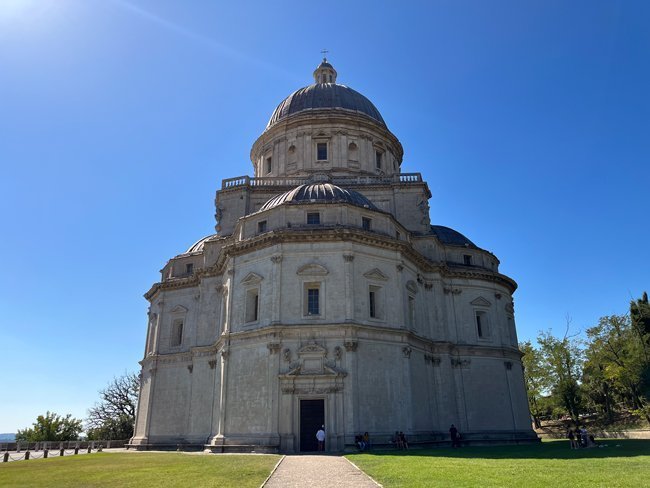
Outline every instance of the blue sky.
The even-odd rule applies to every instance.
[[[520,283],[515,300],[519,339],[534,339],[541,328],[563,333],[568,314],[573,332],[587,329],[603,315],[625,313],[630,300],[650,288],[647,188],[650,181],[650,2],[612,1],[240,2],[109,0],[0,0],[0,252],[3,270],[0,280],[0,433],[27,427],[45,410],[82,417],[114,375],[137,370],[144,348],[147,303],[141,295],[156,281],[165,262],[214,229],[214,194],[222,179],[252,173],[248,152],[277,104],[292,91],[309,83],[324,47],[342,82],[370,97],[405,148],[403,172],[421,172],[431,186],[431,223],[452,226],[501,259],[501,270]]]

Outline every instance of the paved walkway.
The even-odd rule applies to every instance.
[[[326,488],[333,487],[376,488],[381,486],[360,470],[344,457],[325,455],[293,455],[284,457],[268,480],[262,487],[267,488],[300,488],[305,487]]]

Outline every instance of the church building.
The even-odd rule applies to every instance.
[[[218,452],[305,452],[317,450],[316,432],[325,425],[325,450],[335,452],[354,447],[354,437],[367,431],[374,445],[389,444],[396,430],[404,432],[411,443],[425,444],[448,439],[450,423],[456,426],[466,441],[477,443],[537,441],[532,430],[515,327],[513,300],[516,282],[499,272],[499,259],[454,229],[430,223],[428,199],[432,196],[420,173],[401,173],[403,148],[373,103],[357,91],[337,82],[337,71],[325,58],[313,73],[314,83],[293,92],[276,107],[265,129],[250,149],[254,175],[225,179],[216,193],[216,233],[200,240],[164,265],[160,281],[145,294],[150,308],[133,447],[140,449],[174,447],[181,444]]]

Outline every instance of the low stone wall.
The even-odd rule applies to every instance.
[[[588,429],[589,433],[590,434],[597,438],[627,439],[650,439],[650,430],[634,430],[614,431],[592,430]],[[566,434],[546,433],[542,433],[538,432],[538,435],[542,438],[548,439],[559,438],[566,438]]]
[[[0,443],[0,452],[7,451],[17,452],[24,451],[37,451],[45,449],[75,449],[73,448],[86,449],[90,446],[93,450],[98,448],[100,445],[104,448],[123,448],[128,442],[128,440],[107,440],[85,441],[57,441],[29,442],[20,441]]]
[[[635,439],[650,439],[650,430],[629,430],[625,431],[597,431],[594,433],[595,437],[608,438]]]

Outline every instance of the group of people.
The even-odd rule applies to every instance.
[[[369,434],[370,433],[366,432],[364,434],[355,436],[355,443],[360,451],[364,451],[370,448],[370,443]]]
[[[391,441],[397,449],[404,450],[408,450],[409,446],[408,441],[405,435],[402,431],[395,431],[395,435]]]
[[[401,431],[396,431],[390,442],[399,450],[409,450],[409,444],[406,435]],[[586,430],[576,429],[575,434],[573,430],[569,430],[568,437],[571,442],[571,447],[574,448],[574,442],[577,449],[583,436],[589,441]],[[369,434],[367,431],[363,434],[356,435],[354,439],[355,444],[360,451],[364,451],[370,448],[370,441]],[[460,440],[461,436],[457,428],[452,423],[449,431],[453,449],[461,446]],[[316,438],[318,442],[318,451],[323,451],[326,436],[323,424],[316,434]],[[589,436],[593,442],[593,436]],[[576,435],[578,440],[576,442]],[[588,447],[586,444],[584,447]]]
[[[569,429],[567,436],[570,442],[570,448],[575,449],[591,447],[596,447],[597,445],[593,435],[590,435],[586,429],[578,427],[576,427],[575,432],[573,429]]]

